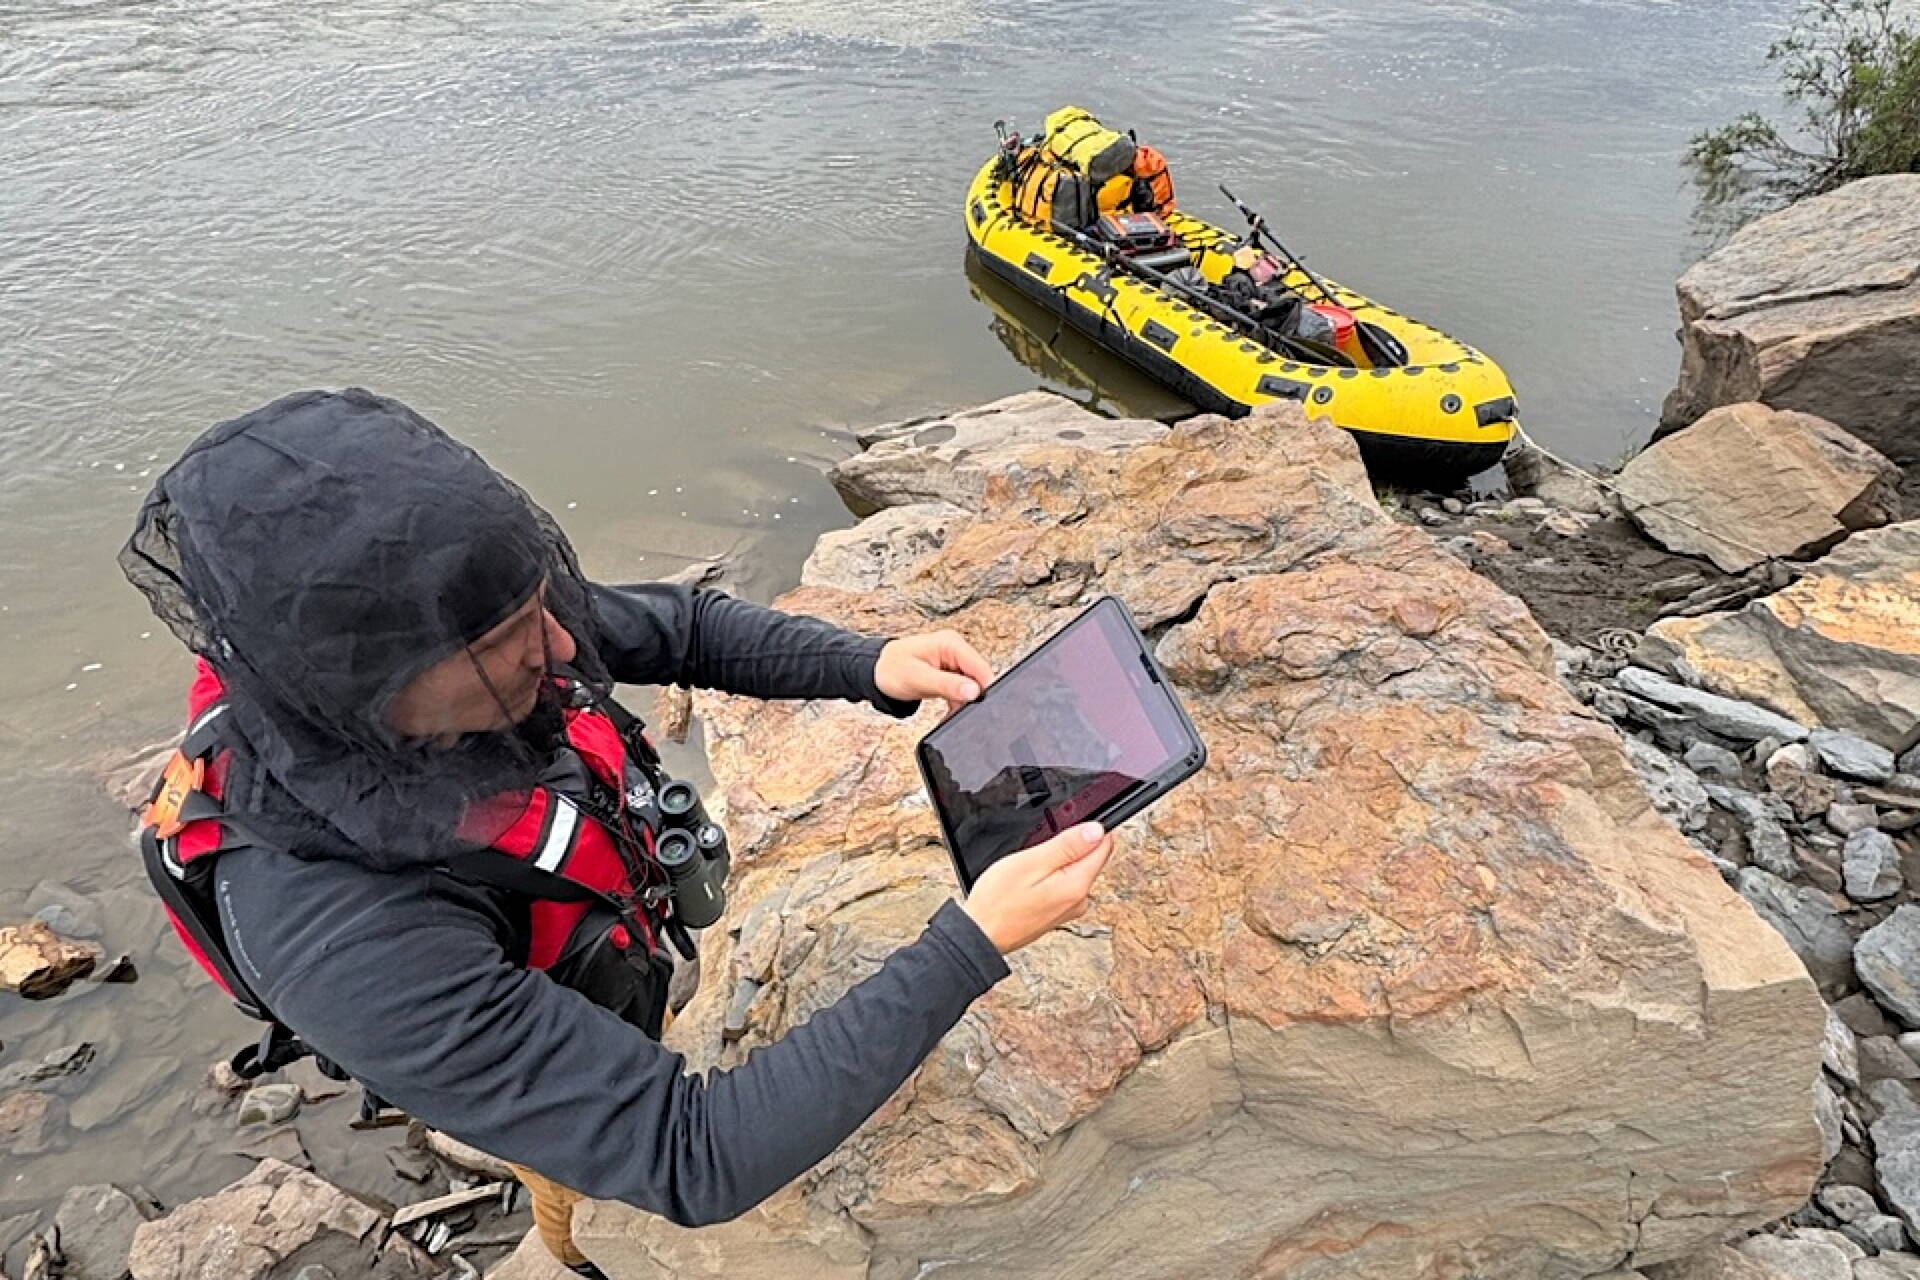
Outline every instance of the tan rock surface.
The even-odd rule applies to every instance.
[[[1858,534],[1815,563],[1794,584],[1735,612],[1661,621],[1650,628],[1634,659],[1713,692],[1755,702],[1806,724],[1852,731],[1897,752],[1911,745],[1920,726],[1920,523],[1911,521]]]
[[[1125,828],[1090,915],[1014,956],[1012,977],[975,1006],[895,1099],[817,1169],[726,1233],[692,1232],[611,1204],[581,1214],[581,1242],[615,1278],[732,1276],[755,1269],[849,1277],[1264,1277],[1273,1280],[1563,1280],[1670,1259],[1801,1204],[1822,1163],[1811,1099],[1826,1019],[1799,961],[1650,806],[1617,736],[1555,681],[1549,642],[1519,604],[1376,506],[1350,438],[1275,408],[1241,421],[1199,418],[1128,452],[1046,445],[986,480],[977,517],[894,588],[858,594],[804,587],[779,603],[874,631],[954,625],[1002,665],[1106,590],[1132,605],[1212,749],[1203,774]],[[697,1067],[728,1066],[833,1000],[909,937],[954,887],[910,752],[936,713],[901,724],[849,705],[765,703],[700,694],[700,708],[736,851],[733,917],[709,935],[709,981],[668,1036]],[[735,1042],[721,1028],[742,978],[762,984]]]
[[[1854,531],[1885,524],[1896,512],[1899,470],[1875,450],[1821,418],[1750,402],[1714,409],[1683,431],[1664,437],[1630,460],[1615,479],[1628,514],[1649,536],[1673,552],[1708,556],[1723,571],[1738,573],[1774,557],[1799,557],[1825,551]]]
[[[0,991],[14,991],[29,999],[47,998],[58,994],[75,981],[87,976],[102,957],[101,949],[91,944],[62,938],[38,920],[21,925],[0,928]]]
[[[244,1178],[213,1195],[185,1203],[163,1217],[143,1224],[135,1232],[129,1265],[134,1280],[290,1280],[302,1266],[320,1265],[340,1276],[381,1276],[407,1273],[407,1269],[395,1268],[382,1252],[382,1214],[312,1174],[268,1158]]]
[[[1678,430],[1718,405],[1754,400],[1823,415],[1903,465],[1920,459],[1920,250],[1920,174],[1867,178],[1825,195],[1805,200],[1749,225],[1683,276],[1678,287],[1684,349],[1680,380],[1663,409],[1662,430]]]

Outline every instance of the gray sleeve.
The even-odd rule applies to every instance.
[[[999,952],[955,902],[942,905],[918,940],[894,952],[876,973],[776,1043],[754,1051],[742,1065],[702,1077],[686,1073],[682,1058],[567,988],[508,962],[488,916],[427,891],[369,896],[339,918],[353,921],[346,933],[320,939],[309,928],[284,932],[246,907],[247,892],[227,923],[272,1008],[306,1041],[376,1093],[424,1122],[505,1159],[521,1163],[588,1195],[627,1202],[689,1227],[730,1219],[755,1205],[830,1153],[894,1092],[972,1002],[1008,972]],[[280,948],[304,935],[307,949],[282,970]]]
[[[919,704],[888,698],[873,682],[874,667],[885,637],[866,637],[819,619],[778,611],[721,593],[661,583],[621,586],[592,585],[596,619],[601,631],[599,654],[616,680],[637,684],[678,684],[766,698],[837,698],[867,702],[896,717],[910,716]]]

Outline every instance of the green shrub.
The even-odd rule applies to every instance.
[[[1781,68],[1786,99],[1800,109],[1797,124],[1782,127],[1752,111],[1720,129],[1702,132],[1693,139],[1686,155],[1705,210],[1737,207],[1748,216],[1796,199],[1830,190],[1856,179],[1877,174],[1920,172],[1920,34],[1901,13],[1912,8],[1910,0],[1808,0],[1787,36],[1772,45],[1766,59]]]

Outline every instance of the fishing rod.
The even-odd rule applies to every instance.
[[[1341,305],[1328,288],[1299,257],[1282,245],[1270,230],[1264,217],[1254,212],[1221,183],[1219,189],[1238,209],[1247,220],[1256,239],[1264,237],[1271,248],[1302,271],[1309,281],[1314,284],[1327,302],[1337,306]]]
[[[1051,220],[1053,230],[1105,261],[1186,299],[1206,314],[1240,331],[1243,335],[1268,346],[1279,344],[1285,354],[1310,363],[1349,367],[1352,362],[1344,353],[1278,332],[1261,324],[1251,316],[1198,290],[1192,288],[1119,252],[1115,246],[1096,239],[1058,220]]]

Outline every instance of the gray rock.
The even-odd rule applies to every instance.
[[[1795,1229],[1792,1234],[1795,1239],[1824,1244],[1838,1250],[1851,1261],[1858,1258],[1866,1256],[1865,1250],[1849,1238],[1838,1232],[1823,1228],[1801,1227]]]
[[[1708,731],[1739,741],[1753,741],[1770,735],[1791,743],[1806,739],[1810,731],[1804,726],[1754,703],[1728,698],[1688,687],[1644,668],[1629,666],[1615,677],[1619,687],[1626,692],[1688,715]]]
[[[1854,1265],[1853,1280],[1920,1280],[1920,1258],[1907,1254],[1894,1254],[1884,1253],[1878,1257],[1859,1260]]]
[[[1913,1080],[1920,1079],[1920,1063],[1915,1062],[1892,1037],[1866,1037],[1858,1041],[1860,1069],[1863,1082],[1868,1083],[1881,1079]]]
[[[1880,1213],[1865,1216],[1849,1225],[1870,1253],[1895,1253],[1909,1248],[1911,1238],[1904,1225],[1897,1217]],[[1920,1276],[1920,1258],[1914,1259],[1916,1276]]]
[[[1447,513],[1456,517],[1465,513],[1465,505],[1461,500],[1451,497],[1442,498],[1441,507]]]
[[[1902,752],[1897,758],[1897,768],[1900,773],[1911,775],[1920,775],[1920,744],[1916,744]]]
[[[1765,770],[1770,774],[1777,768],[1786,768],[1805,772],[1813,769],[1813,754],[1806,742],[1793,742],[1782,745],[1777,745],[1775,749],[1763,757]]]
[[[1904,886],[1900,851],[1891,836],[1875,828],[1855,831],[1847,838],[1841,855],[1847,895],[1856,901],[1875,901],[1896,895]]]
[[[1416,509],[1416,516],[1423,525],[1430,527],[1442,526],[1448,523],[1448,518],[1446,514],[1432,507],[1423,506]]]
[[[1736,877],[1735,888],[1788,942],[1823,990],[1844,990],[1852,984],[1854,960],[1852,939],[1831,900],[1818,890],[1790,884],[1758,867],[1743,867]]]
[[[1603,516],[1615,512],[1618,504],[1591,474],[1538,447],[1526,444],[1509,449],[1503,460],[1509,488],[1516,495],[1537,498],[1555,507]]]
[[[829,586],[851,591],[870,591],[900,581],[919,561],[941,549],[954,530],[972,517],[950,503],[932,502],[892,507],[868,517],[850,529],[829,532],[820,536],[800,571],[802,586]]]
[[[1749,1259],[1772,1267],[1789,1280],[1852,1280],[1851,1260],[1846,1253],[1827,1243],[1758,1234],[1738,1242],[1734,1248]]]
[[[1902,1033],[1896,1038],[1901,1049],[1917,1062],[1920,1062],[1920,1031]]]
[[[1730,782],[1737,782],[1742,779],[1744,771],[1740,757],[1727,749],[1705,741],[1696,741],[1687,748],[1683,758],[1688,767],[1702,775],[1715,776]]]
[[[1697,733],[1691,717],[1612,688],[1602,688],[1593,699],[1595,709],[1615,722],[1627,721],[1651,728],[1665,740],[1691,738]]]
[[[1860,979],[1881,1006],[1908,1029],[1920,1029],[1920,906],[1903,904],[1889,917],[1863,935],[1855,949],[1854,960]]]
[[[1820,1188],[1816,1195],[1816,1201],[1841,1223],[1851,1223],[1881,1213],[1880,1205],[1871,1193],[1862,1188],[1844,1184],[1835,1184]]]
[[[86,1041],[59,1047],[51,1051],[35,1063],[17,1063],[0,1070],[0,1091],[77,1074],[85,1070],[93,1062],[96,1052],[93,1045]]]
[[[128,1258],[135,1230],[157,1215],[157,1211],[110,1184],[70,1188],[54,1213],[62,1248],[67,1257],[66,1280],[124,1280],[129,1275]]]
[[[1881,1114],[1870,1128],[1875,1152],[1875,1169],[1886,1203],[1916,1237],[1920,1240],[1920,1105],[1904,1082],[1884,1079],[1869,1086],[1869,1096]]]
[[[99,906],[83,894],[60,882],[48,880],[40,882],[29,895],[25,907],[31,917],[40,920],[62,936],[87,940],[98,940],[103,934],[102,918]]]
[[[1845,1139],[1845,1129],[1842,1100],[1823,1079],[1815,1083],[1814,1114],[1822,1136],[1823,1164],[1831,1163],[1843,1147]]]
[[[299,1085],[282,1083],[254,1086],[241,1100],[237,1122],[242,1127],[280,1124],[292,1118],[299,1110],[302,1100],[302,1094]]]
[[[1800,875],[1802,868],[1786,831],[1778,821],[1763,817],[1751,823],[1747,830],[1750,860],[1756,865],[1786,880]]]
[[[1708,793],[1698,778],[1682,764],[1658,749],[1630,736],[1623,740],[1628,755],[1640,776],[1655,809],[1682,831],[1692,833],[1704,830],[1709,818],[1711,803]]]
[[[1826,1029],[1823,1045],[1823,1066],[1843,1083],[1857,1087],[1860,1083],[1858,1044],[1854,1033],[1833,1009],[1827,1009]]]
[[[1828,807],[1825,817],[1826,824],[1834,831],[1845,836],[1877,826],[1879,819],[1877,807],[1868,803],[1850,803],[1837,801]]]
[[[1809,745],[1829,771],[1838,775],[1870,783],[1886,783],[1895,773],[1895,760],[1892,752],[1856,734],[1821,728],[1812,730],[1809,736]]]
[[[1859,1037],[1897,1035],[1900,1029],[1890,1021],[1871,995],[1865,992],[1856,992],[1832,1003],[1830,1008]]]

